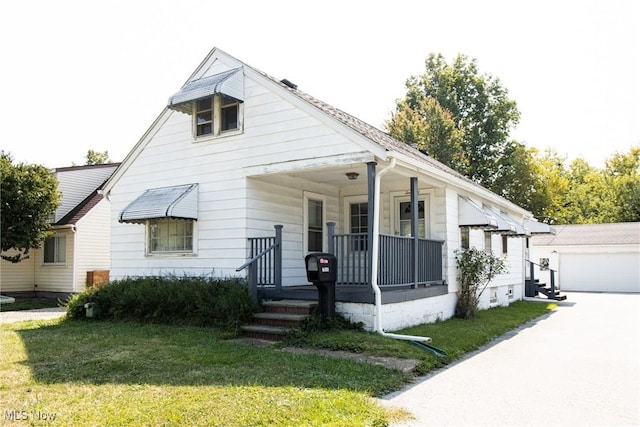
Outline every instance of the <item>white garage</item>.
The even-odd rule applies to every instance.
[[[560,287],[565,291],[620,292],[640,293],[640,222],[630,223],[567,225],[554,226],[556,235],[534,235],[532,239],[531,252],[533,261],[537,262],[545,258],[549,260],[549,267],[558,271]]]

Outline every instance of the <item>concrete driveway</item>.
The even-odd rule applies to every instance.
[[[640,425],[640,294],[567,293],[568,297],[552,314],[509,334],[487,348],[446,369],[421,379],[411,387],[381,399],[382,405],[405,408],[415,415],[415,420],[398,425],[407,426],[602,426]]]

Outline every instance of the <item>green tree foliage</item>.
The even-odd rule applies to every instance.
[[[503,185],[510,181],[504,177],[505,170],[504,159],[513,148],[513,144],[509,139],[510,130],[518,123],[520,115],[515,102],[508,97],[508,92],[497,78],[479,73],[475,60],[469,60],[465,55],[458,55],[450,66],[441,54],[430,54],[425,63],[425,73],[420,76],[412,76],[406,81],[407,92],[404,99],[398,100],[396,113],[386,125],[391,134],[410,144],[430,146],[434,144],[430,141],[410,139],[423,136],[425,132],[405,132],[406,128],[413,129],[429,128],[427,124],[407,124],[401,122],[405,121],[429,122],[426,118],[435,107],[425,98],[433,98],[443,110],[449,112],[457,128],[462,134],[463,162],[457,162],[458,171],[498,194],[512,194],[512,190],[504,190],[497,185]],[[440,151],[434,150],[428,154],[439,160]],[[417,114],[409,115],[405,110],[414,110]]]
[[[550,150],[541,155],[533,150],[535,182],[530,209],[538,219],[551,224],[574,224],[628,222],[640,221],[640,146],[634,146],[626,153],[617,153],[607,161],[605,169],[599,169],[591,166],[583,158],[574,159],[567,167],[567,159]]]
[[[1,241],[2,259],[15,263],[27,258],[30,249],[40,247],[45,238],[49,236],[50,226],[50,217],[55,211],[59,204],[60,196],[57,189],[58,183],[54,175],[46,168],[40,165],[31,165],[21,163],[14,165],[11,156],[3,151],[0,155],[0,210]],[[18,253],[10,255],[4,252],[14,249]]]
[[[613,192],[614,202],[616,213],[616,218],[618,222],[631,222],[640,221],[640,145],[632,147],[627,154],[621,153],[616,153],[606,164],[605,170],[607,183],[611,188]]]
[[[85,157],[86,159],[86,165],[97,165],[109,163],[112,161],[109,157],[108,151],[100,152],[95,151],[91,149],[89,149]]]
[[[464,132],[458,128],[450,112],[442,108],[435,98],[428,96],[418,100],[418,109],[411,108],[407,102],[399,102],[396,112],[392,114],[392,118],[387,124],[387,129],[392,136],[402,141],[414,144],[416,148],[426,154],[430,155],[446,165],[458,171],[466,169],[468,160],[464,154],[463,147],[463,138]]]

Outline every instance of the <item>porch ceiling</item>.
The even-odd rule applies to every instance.
[[[339,188],[349,186],[367,186],[367,163],[357,163],[359,164],[335,165],[330,165],[305,169],[292,170],[262,174],[255,174],[251,177],[270,182],[279,183],[284,178],[307,181]],[[395,188],[409,188],[409,180],[411,176],[418,176],[419,183],[425,184],[430,187],[437,187],[442,186],[441,182],[432,178],[419,174],[414,171],[401,167],[397,167],[382,178],[381,182],[383,189],[388,187]],[[354,179],[350,179],[347,174],[353,173],[358,174]],[[377,167],[378,171],[384,168],[385,164],[379,163]]]

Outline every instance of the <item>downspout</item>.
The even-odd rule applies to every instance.
[[[431,338],[425,337],[388,333],[383,330],[381,318],[382,306],[381,290],[378,284],[378,273],[377,275],[379,260],[379,225],[380,187],[381,177],[387,173],[396,166],[396,159],[392,157],[390,163],[375,176],[374,185],[373,233],[373,241],[371,246],[372,254],[371,285],[374,291],[375,299],[374,330],[381,335],[389,338],[424,343],[431,342]]]
[[[72,224],[71,229],[73,235],[73,252],[72,283],[72,293],[76,293],[76,288],[77,276],[76,278],[77,270],[77,233],[76,226]]]

